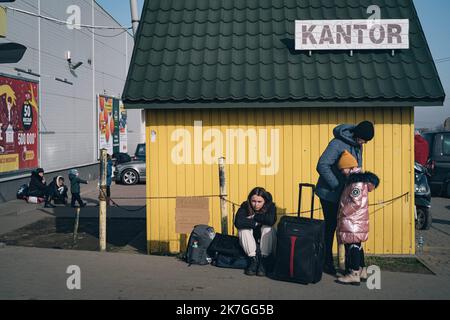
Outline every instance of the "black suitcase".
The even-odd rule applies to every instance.
[[[284,216],[280,220],[277,231],[277,248],[275,265],[271,276],[273,279],[306,284],[319,282],[322,277],[322,270],[324,262],[324,242],[325,226],[324,221],[313,219],[315,186],[310,184],[299,184],[299,200],[297,217]],[[302,191],[303,187],[312,187],[311,219],[300,217],[301,199]]]

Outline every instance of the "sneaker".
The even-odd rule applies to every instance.
[[[336,280],[337,283],[345,285],[350,285],[359,286],[361,281],[360,278],[360,270],[353,271],[353,269],[350,273],[345,276],[341,277]]]
[[[44,208],[55,208],[56,206],[50,203],[45,203]]]
[[[258,266],[258,261],[256,257],[250,257],[250,262],[248,266],[245,270],[245,274],[251,276],[252,276],[256,275]]]
[[[85,202],[79,206],[82,207],[80,208],[85,207],[87,206],[87,203]]]

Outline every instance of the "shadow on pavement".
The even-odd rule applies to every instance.
[[[59,206],[53,209],[44,208],[40,210],[52,216],[41,220],[6,234],[0,236],[0,241],[10,245],[47,248],[97,251],[99,248],[99,207],[93,206],[88,206],[80,209],[80,217],[76,241],[74,241],[74,229],[75,225],[76,209],[69,207]],[[127,252],[142,253],[146,253],[146,231],[145,208],[130,206],[129,205],[124,207],[130,210],[141,209],[134,212],[129,212],[117,207],[107,207],[107,222],[106,226],[107,240],[107,251],[114,252],[118,252],[125,248]]]
[[[450,221],[449,220],[433,219],[433,221],[432,222],[437,224],[450,225]]]

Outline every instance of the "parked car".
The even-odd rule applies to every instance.
[[[126,163],[132,161],[132,159],[130,155],[126,153],[122,153],[120,152],[112,155],[112,158],[114,165],[115,166],[119,164]]]
[[[114,176],[116,183],[122,183],[126,185],[132,185],[136,184],[140,182],[145,182],[146,178],[146,165],[145,161],[133,161],[119,164],[115,167]]]
[[[429,183],[431,188],[432,194],[450,197],[450,131],[445,132],[438,132],[424,133],[423,136],[428,141],[430,149],[430,155],[428,163],[428,167],[431,174]]]
[[[137,145],[136,150],[134,155],[133,160],[140,160],[145,162],[146,156],[146,145],[145,143],[141,143]]]
[[[115,169],[113,174],[115,179],[116,183],[122,183],[126,185],[131,185],[146,181],[146,161],[145,163],[146,155],[146,143],[142,143],[137,145],[135,153],[133,157],[128,161],[116,164]]]

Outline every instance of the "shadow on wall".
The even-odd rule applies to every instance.
[[[285,125],[297,124],[304,126],[313,126],[323,124],[328,124],[327,120],[322,120],[332,117],[337,119],[337,108],[322,108],[318,107],[302,108],[298,108],[294,102],[286,101],[285,106],[285,116],[281,117],[279,111],[280,106],[271,102],[277,101],[268,101],[256,103],[251,101],[243,101],[239,104],[239,109],[223,109],[224,114],[230,112],[231,116],[225,116],[221,117],[211,116],[221,112],[214,109],[208,109],[210,102],[195,102],[199,105],[199,109],[174,109],[150,110],[151,114],[155,116],[157,119],[154,125],[159,125],[179,127],[190,127],[194,125],[194,121],[202,121],[202,127],[218,127],[225,126],[228,128],[237,128],[243,126],[242,119],[247,119],[249,111],[258,107],[258,115],[264,119],[268,119],[267,122],[252,122],[252,127],[265,129],[268,125],[277,127]],[[373,109],[368,109],[364,116],[364,120],[372,121],[376,124],[400,125],[404,124],[400,115],[408,108],[397,107],[399,108],[386,108],[390,112],[394,112],[397,116],[384,119],[382,123],[373,116]],[[353,115],[361,111],[361,108],[346,107],[339,109],[339,114],[344,115],[348,114]],[[356,124],[360,121],[349,121],[345,120],[338,123]],[[217,101],[214,105],[226,104],[226,101]],[[320,114],[322,117],[311,117],[312,114]],[[174,105],[181,104],[184,102],[171,102]],[[205,109],[201,109],[200,105],[204,105]],[[285,118],[291,119],[288,123]],[[189,117],[181,116],[182,115],[189,115]]]
[[[169,246],[168,242],[160,241],[147,241],[148,245],[148,254],[167,254],[169,251]],[[183,253],[187,251],[187,246],[190,234],[180,234],[180,241],[179,239],[180,247],[180,253]],[[286,215],[286,209],[284,208],[277,207],[277,221],[274,227],[276,227],[279,221],[282,216]],[[234,225],[233,225],[231,234],[237,236],[238,232]],[[215,230],[219,233],[220,231]]]
[[[169,252],[169,242],[165,241],[161,241],[147,240],[147,252],[148,254],[159,255],[170,255]]]

